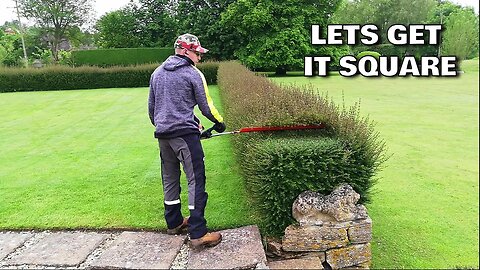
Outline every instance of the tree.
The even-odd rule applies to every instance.
[[[70,43],[70,45],[74,48],[93,48],[94,46],[94,34],[90,32],[92,31],[87,30],[83,30],[79,27],[75,27],[70,29],[68,35]]]
[[[0,28],[0,66],[4,65],[3,64],[3,61],[7,58],[8,54],[8,51],[4,43],[5,41],[3,40],[7,38],[5,38],[5,34]]]
[[[380,37],[386,37],[385,34],[388,28],[392,23],[390,16],[394,13],[393,10],[394,0],[355,0],[353,1],[344,1],[343,3],[335,14],[333,19],[335,23],[342,24],[374,24],[379,27]]]
[[[407,25],[412,24],[421,24],[427,22],[431,13],[435,8],[437,4],[435,0],[396,0],[392,5],[393,9],[389,10],[390,20],[391,24],[403,24]]]
[[[172,46],[177,34],[178,25],[175,21],[173,14],[171,0],[140,0],[136,2],[130,2],[128,6],[122,9],[108,13],[99,20],[96,25],[96,29],[98,32],[96,36],[96,41],[98,45],[105,48],[122,47],[157,47]]]
[[[173,13],[171,3],[169,0],[138,0],[139,4],[134,6],[134,12],[137,19],[137,25],[139,28],[139,32],[144,41],[143,42],[143,46],[150,47],[172,47],[177,35],[176,30],[178,26],[173,17]]]
[[[444,24],[449,15],[453,13],[461,10],[463,8],[459,5],[453,3],[449,1],[439,1],[438,3],[432,11],[428,23],[435,24]]]
[[[7,56],[8,53],[6,49],[1,45],[0,46],[0,66],[4,65],[3,64],[3,61]]]
[[[172,6],[179,30],[177,34],[188,32],[197,35],[200,39],[201,43],[211,51],[206,56],[211,59],[224,60],[229,59],[233,59],[235,50],[238,46],[238,36],[235,35],[235,29],[221,24],[221,15],[234,0],[176,0]]]
[[[68,32],[70,28],[82,26],[90,21],[92,17],[92,4],[93,0],[22,0],[18,0],[21,14],[28,19],[32,19],[41,27],[45,30],[49,39],[50,47],[55,61],[58,61],[58,54],[59,46],[64,39],[68,37]]]
[[[18,21],[13,21],[11,22],[5,22],[4,26],[0,27],[0,65],[13,66],[18,65],[20,60],[23,56],[23,54],[20,34],[19,32]]]
[[[236,0],[139,0],[135,2],[131,2],[126,8],[108,13],[100,18],[95,27],[97,31],[95,40],[97,45],[104,48],[119,47],[172,47],[177,36],[187,32],[198,36],[204,46],[210,49],[207,58],[220,60],[233,58],[233,52],[238,46],[237,37],[234,33],[234,28],[222,26],[220,22],[221,13],[226,10],[227,6]]]
[[[419,24],[427,22],[436,5],[436,0],[355,0],[353,1],[347,1],[343,3],[335,15],[334,22],[342,24],[376,24],[379,28],[379,33],[384,43],[387,39],[387,31],[390,26],[394,24],[402,24],[406,25],[411,24]]]
[[[389,43],[387,32],[390,26],[394,24],[404,24],[402,25],[431,23],[431,17],[437,6],[437,0],[355,0],[353,1],[344,1],[339,9],[335,14],[333,19],[335,23],[342,24],[374,24],[378,26],[381,45],[375,48],[390,55],[404,56],[405,55],[414,55],[418,57],[425,55],[436,55],[437,49],[436,45],[416,45],[394,46]],[[352,46],[354,51],[369,50],[364,46],[363,45]]]
[[[476,50],[478,54],[479,30],[479,19],[472,9],[468,8],[462,8],[462,9],[451,14],[445,22],[445,30],[443,33],[442,54],[447,55],[455,55],[461,60],[465,59]]]
[[[262,68],[269,69],[275,69],[277,75],[284,75],[288,69],[302,67],[304,56],[309,54],[315,50],[310,44],[310,32],[311,24],[320,24],[323,28],[338,6],[340,0],[317,1],[309,0],[291,0],[279,2],[272,0],[239,0],[229,6],[222,18],[223,24],[238,29],[233,33],[238,36],[240,41],[239,47],[234,54],[248,67],[256,69]]]
[[[98,32],[95,36],[95,42],[99,47],[106,48],[126,48],[143,47],[142,40],[140,36],[140,31],[136,16],[131,8],[127,7],[126,8],[110,12],[102,16],[96,23],[95,28]]]

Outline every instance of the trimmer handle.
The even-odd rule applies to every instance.
[[[212,127],[208,129],[203,131],[200,136],[201,139],[207,139],[212,137],[212,131],[214,131],[214,126],[212,126]]]
[[[214,126],[206,130],[204,130],[201,134],[200,138],[203,139],[208,139],[214,137],[225,135],[234,134],[239,133],[239,131],[234,131],[218,133],[212,134],[212,131],[214,131]]]

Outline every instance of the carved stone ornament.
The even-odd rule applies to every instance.
[[[326,196],[316,192],[310,191],[306,191],[300,194],[295,201],[292,208],[293,217],[299,222],[301,226],[308,225],[321,225],[326,222],[343,222],[364,219],[368,217],[366,208],[362,205],[358,205],[356,204],[360,198],[359,194],[355,192],[351,186],[347,184],[343,184],[338,187],[330,194]]]

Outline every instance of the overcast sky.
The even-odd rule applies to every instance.
[[[98,18],[107,12],[111,11],[116,10],[128,4],[131,0],[95,0],[94,9],[96,13],[96,17]],[[5,21],[10,21],[16,19],[16,15],[14,7],[16,6],[14,0],[0,0],[0,25],[3,25]],[[25,23],[25,18],[21,21]]]
[[[94,8],[97,14],[97,18],[106,13],[110,11],[116,10],[128,4],[130,0],[96,0],[95,3]],[[0,0],[0,25],[3,25],[5,21],[10,21],[16,18],[16,15],[13,8],[14,6],[14,0]],[[479,0],[454,0],[452,1],[460,4],[464,6],[472,6],[475,10],[478,15],[479,9]],[[24,19],[21,21],[24,22]]]

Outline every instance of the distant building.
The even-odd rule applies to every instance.
[[[16,34],[16,31],[9,27],[9,29],[8,27],[5,31],[6,34],[12,35]]]

